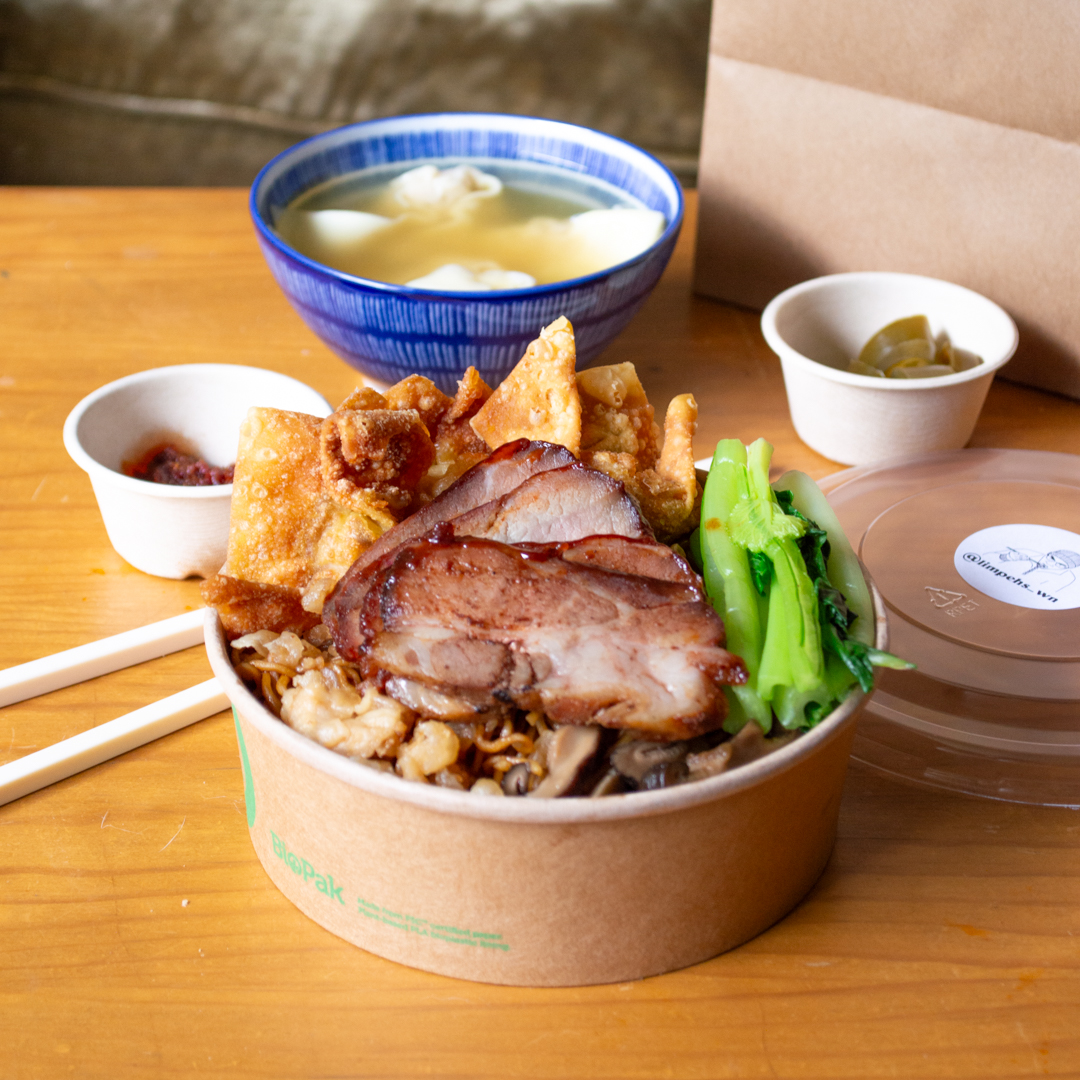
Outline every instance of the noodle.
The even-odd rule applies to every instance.
[[[280,717],[281,713],[281,700],[276,691],[271,673],[264,671],[261,676],[260,685],[263,697],[274,713]]]
[[[326,687],[359,696],[371,690],[356,665],[342,659],[330,641],[323,642],[322,627],[316,627],[304,640],[291,636],[286,647],[280,647],[287,635],[253,634],[233,642],[232,659],[234,670],[278,718],[290,724],[288,701],[292,692],[300,692],[305,672],[318,671]],[[528,785],[530,791],[546,774],[540,737],[553,730],[539,711],[516,712],[512,716],[445,725],[455,732],[459,747],[457,760],[426,777],[427,782],[468,791],[479,779],[492,775],[500,785],[505,775],[517,765],[526,764],[530,778]],[[364,763],[381,770],[394,771],[394,763],[412,743],[412,732],[387,754],[363,758]],[[333,750],[341,744],[325,740],[320,726],[314,737]],[[281,653],[288,652],[292,661],[302,648],[302,658],[295,664],[282,659]],[[333,715],[326,716],[328,730],[333,730]],[[356,714],[361,720],[365,713],[361,704]]]
[[[233,641],[231,655],[234,671],[280,720],[327,748],[377,770],[455,790],[512,795],[531,794],[548,775],[548,753],[558,730],[539,710],[512,710],[508,715],[488,716],[470,721],[443,722],[415,714],[365,679],[357,665],[342,659],[320,623],[303,638],[291,632],[259,631]],[[609,794],[642,789],[641,781],[613,764],[613,754],[643,741],[639,732],[625,731],[607,734],[602,754],[575,793]],[[712,760],[706,752],[728,738],[721,730],[684,743],[644,743],[659,748],[669,744],[688,761],[683,774]],[[782,739],[769,739],[769,748],[781,745]],[[528,772],[509,775],[520,765]],[[714,774],[711,766],[699,776]],[[718,768],[727,767],[727,756]]]
[[[499,739],[490,741],[477,736],[474,743],[484,752],[493,754],[501,752],[511,745],[521,754],[527,757],[533,753],[535,748],[534,740],[527,734],[514,731],[511,721],[507,719],[504,723]],[[527,715],[540,715],[535,713]]]

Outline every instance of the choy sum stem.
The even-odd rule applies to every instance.
[[[725,727],[734,732],[751,717],[767,732],[775,716],[786,729],[812,727],[838,704],[856,682],[868,693],[873,687],[873,665],[905,669],[914,665],[871,647],[873,611],[858,561],[818,487],[804,474],[788,473],[801,505],[811,507],[823,520],[824,528],[798,507],[791,490],[773,490],[767,479],[773,448],[762,439],[745,448],[737,440],[723,440],[717,447],[703,495],[700,545],[707,594],[727,625],[729,648],[743,658],[750,676],[747,685],[729,689],[730,714]],[[833,586],[829,573],[835,573],[842,587]]]
[[[753,582],[747,551],[731,539],[728,525],[733,507],[748,495],[745,446],[737,440],[723,440],[717,445],[702,501],[700,544],[707,594],[725,622],[728,648],[743,659],[750,677],[746,685],[730,688],[729,702],[731,706],[727,727],[737,730],[749,717],[767,731],[772,721],[770,708],[757,692],[756,683],[763,645],[764,603]]]

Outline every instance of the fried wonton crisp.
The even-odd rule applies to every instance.
[[[226,574],[245,581],[284,586],[303,592],[315,578],[337,579],[384,529],[361,510],[338,501],[324,483],[320,442],[322,418],[267,408],[252,408],[241,426],[234,480]]]
[[[457,392],[449,407],[441,416],[432,433],[435,450],[435,461],[420,486],[421,498],[428,499],[436,497],[466,471],[488,455],[489,449],[484,440],[473,430],[470,421],[492,395],[492,391],[474,367],[469,367],[459,382]]]
[[[581,403],[575,376],[576,353],[572,326],[567,318],[559,318],[541,331],[539,338],[532,342],[523,358],[472,419],[472,428],[492,450],[520,438],[559,444],[578,455],[581,438]]]
[[[665,418],[663,448],[655,470],[681,493],[679,498],[689,511],[697,495],[696,469],[692,443],[696,428],[698,409],[696,400],[692,394],[680,394],[671,400]]]
[[[582,405],[581,456],[586,462],[588,453],[601,451],[632,454],[641,468],[651,468],[658,457],[659,429],[654,419],[654,413],[633,364],[628,362],[587,369],[577,374],[577,384]]]
[[[473,418],[472,427],[492,450],[519,437],[564,445],[585,463],[622,482],[641,507],[642,512],[658,536],[675,537],[684,534],[692,524],[700,494],[694,472],[692,444],[698,410],[691,394],[674,398],[666,416],[663,449],[653,409],[632,363],[601,366],[575,373],[576,353],[571,324],[563,317],[544,329],[516,367]]]

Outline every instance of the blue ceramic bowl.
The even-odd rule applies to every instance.
[[[333,351],[366,375],[389,384],[416,372],[427,376],[451,394],[467,366],[475,366],[490,385],[504,379],[542,327],[563,314],[574,324],[580,367],[593,362],[640,308],[668,262],[683,219],[683,197],[677,180],[657,159],[626,142],[589,129],[555,121],[509,115],[448,113],[389,118],[351,125],[304,140],[273,159],[258,175],[251,190],[250,207],[262,251],[278,284],[304,321]],[[526,289],[473,293],[444,292],[372,281],[333,269],[300,254],[273,232],[275,216],[303,192],[330,179],[362,169],[425,163],[457,163],[471,159],[506,159],[564,170],[573,177],[594,179],[665,215],[669,225],[656,243],[636,258],[592,275]]]

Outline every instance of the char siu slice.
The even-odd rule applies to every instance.
[[[334,592],[323,613],[339,652],[394,694],[396,689],[416,703],[425,687],[449,702],[467,703],[478,714],[510,707],[542,710],[553,722],[635,729],[661,738],[682,739],[717,728],[726,712],[720,683],[745,683],[743,662],[725,650],[723,624],[705,600],[698,577],[676,556],[654,540],[599,536],[572,543],[507,545],[489,540],[453,537],[452,526],[441,525],[428,537],[402,546],[370,569],[369,578]],[[651,569],[658,577],[621,571],[629,566]]]
[[[561,542],[597,535],[652,538],[651,531],[621,482],[577,462],[534,475],[500,498],[450,519],[456,536],[470,536],[514,544],[526,542]]]
[[[352,569],[359,572],[401,544],[424,535],[440,522],[448,520],[501,497],[519,486],[533,475],[572,464],[576,459],[566,448],[550,443],[521,439],[502,446],[465,473],[445,491],[431,502],[387,531],[357,560]]]
[[[387,532],[352,565],[335,590],[352,589],[371,567],[401,545],[424,535],[440,522],[451,521],[456,536],[468,535],[510,543],[566,541],[601,534],[651,538],[652,533],[622,483],[577,462],[562,447],[522,440],[505,446],[472,469],[434,501]],[[474,501],[502,489],[502,493],[480,503]],[[520,477],[525,477],[511,488],[505,487]]]

